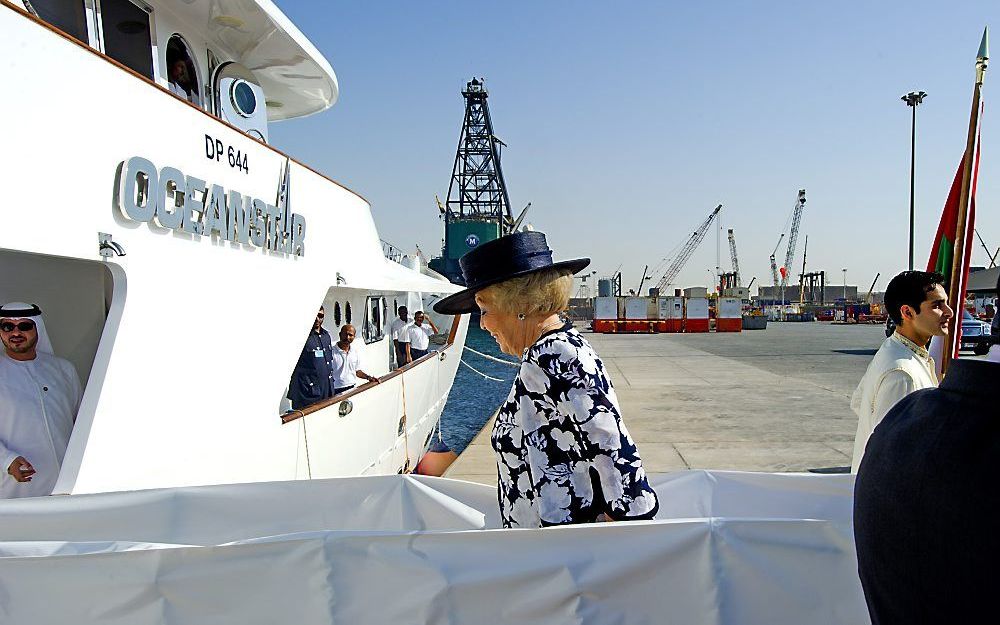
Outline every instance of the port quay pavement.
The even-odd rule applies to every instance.
[[[627,427],[636,441],[648,473],[696,469],[790,472],[850,465],[857,418],[850,408],[850,398],[871,359],[885,337],[882,325],[842,325],[825,322],[769,323],[766,330],[735,333],[670,334],[594,334],[578,325],[604,362],[616,388]],[[491,419],[447,472],[447,477],[495,485],[496,466],[489,438]]]

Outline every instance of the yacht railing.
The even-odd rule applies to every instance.
[[[378,378],[378,382],[369,382],[345,392],[310,405],[304,408],[285,413],[280,417],[283,425],[339,403],[391,379],[401,375],[419,365],[436,358],[443,360],[447,355],[448,350],[453,347],[458,330],[462,315],[454,315],[447,342],[440,350],[432,351],[420,358],[396,369]]]
[[[384,240],[381,240],[383,254],[387,259],[400,264],[403,264],[403,260],[406,255],[404,251],[392,244]]]

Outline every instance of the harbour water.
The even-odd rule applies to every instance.
[[[463,360],[479,372],[504,381],[500,382],[487,379],[462,364],[459,369],[447,403],[441,418],[441,431],[446,444],[457,453],[461,453],[481,429],[507,395],[516,374],[516,368],[483,358],[466,350],[463,354]],[[514,362],[513,358],[501,353],[495,340],[476,323],[470,323],[466,341],[467,346],[477,351]]]

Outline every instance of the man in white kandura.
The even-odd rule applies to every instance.
[[[405,363],[410,363],[422,357],[428,353],[430,335],[438,333],[438,329],[430,319],[421,311],[415,311],[414,316],[414,321],[400,332],[400,341],[403,345],[406,357]]]
[[[943,286],[944,278],[940,274],[920,271],[904,271],[889,281],[885,294],[885,305],[890,317],[896,325],[894,333],[885,340],[869,365],[852,398],[851,407],[859,418],[852,461],[852,473],[857,473],[869,438],[877,425],[900,399],[917,390],[938,386],[935,362],[926,349],[932,336],[947,336],[948,323],[954,314],[947,301],[947,294]]]
[[[4,349],[0,359],[0,499],[50,495],[56,483],[79,405],[82,391],[77,371],[69,361],[54,356],[38,306],[21,303],[11,303],[0,307],[0,336]]]

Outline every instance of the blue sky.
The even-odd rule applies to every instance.
[[[1000,107],[991,106],[992,95],[1000,90],[1000,4],[984,2],[946,3],[658,2],[347,2],[279,1],[279,5],[328,58],[338,75],[342,97],[329,112],[271,126],[271,142],[368,198],[382,237],[407,250],[418,244],[426,254],[439,252],[442,228],[433,195],[446,195],[464,108],[460,91],[472,76],[485,76],[495,131],[507,144],[502,165],[515,211],[532,201],[529,222],[547,234],[558,258],[589,256],[602,277],[622,266],[625,288],[635,288],[645,264],[656,266],[721,202],[721,226],[735,230],[744,282],[770,283],[768,257],[787,222],[799,187],[808,190],[794,272],[800,272],[804,239],[809,234],[808,271],[827,270],[830,283],[840,284],[846,267],[848,283],[867,289],[879,271],[878,291],[907,263],[911,111],[898,98],[914,88],[930,94],[917,111],[916,265],[925,264],[941,209],[964,146],[971,102],[975,55],[984,25],[997,26],[993,66],[986,77],[978,228],[989,246],[1000,247],[1000,183]],[[717,264],[714,232],[689,261],[676,286],[706,285]],[[728,244],[722,231],[722,268],[729,271]],[[988,258],[977,242],[972,262],[985,265]]]

